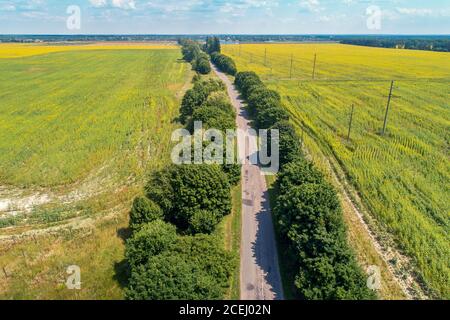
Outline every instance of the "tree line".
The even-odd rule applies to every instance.
[[[200,74],[210,74],[211,70],[208,54],[203,52],[198,42],[187,39],[179,39],[179,43],[182,47],[182,51],[183,59],[188,62],[191,63],[193,70],[197,71]]]
[[[352,38],[344,39],[340,42],[344,44],[367,46],[373,47],[394,48],[401,49],[420,50],[438,51],[445,52],[450,52],[450,39],[431,37],[428,38],[424,37],[417,38],[393,37],[363,37],[361,38]]]
[[[126,241],[126,258],[129,268],[129,277],[125,295],[127,299],[136,300],[150,299],[155,300],[181,299],[190,300],[205,300],[222,299],[229,285],[230,278],[237,265],[237,257],[224,249],[222,239],[215,229],[222,219],[231,212],[231,186],[238,183],[240,179],[240,167],[235,165],[185,164],[187,165],[171,165],[152,174],[145,188],[145,195],[135,198],[130,214],[130,227],[133,235]],[[203,80],[196,75],[193,88],[187,91],[182,101],[180,120],[191,131],[193,121],[203,121],[203,126],[214,128],[226,123],[226,127],[235,125],[234,119],[235,113],[224,91],[225,85],[219,80]]]
[[[347,234],[339,199],[336,191],[323,175],[311,162],[307,161],[302,153],[300,139],[289,120],[289,115],[282,106],[280,95],[276,91],[268,89],[255,72],[238,72],[235,79],[236,86],[247,103],[249,112],[258,128],[280,129],[279,149],[281,170],[276,183],[276,201],[274,207],[275,222],[282,242],[285,246],[286,254],[295,266],[296,276],[291,280],[297,299],[322,299],[326,300],[343,299],[372,299],[376,297],[372,291],[367,288],[364,274],[357,263],[355,256],[347,242]]]
[[[182,47],[183,60],[191,63],[194,70],[201,74],[207,74],[211,72],[209,58],[221,71],[234,76],[236,74],[237,70],[235,63],[231,58],[221,53],[221,48],[220,39],[217,37],[207,37],[204,45],[202,47],[198,42],[188,39],[179,39],[179,43]]]

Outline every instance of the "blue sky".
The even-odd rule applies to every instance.
[[[275,34],[389,34],[450,34],[450,1],[444,0],[297,0],[148,0],[0,0],[0,34],[12,33],[91,34],[100,33],[163,34],[186,33]],[[81,28],[77,30],[68,30],[66,23],[69,16],[66,9],[72,5],[79,6],[81,14]],[[380,9],[380,28],[368,28],[367,23],[368,17],[367,8],[374,5]]]

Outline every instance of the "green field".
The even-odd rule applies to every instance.
[[[279,92],[300,133],[305,130],[305,145],[321,166],[319,155],[324,154],[336,158],[352,184],[358,191],[364,203],[381,228],[394,235],[397,245],[413,258],[421,277],[437,296],[449,298],[450,279],[449,213],[450,183],[449,141],[450,111],[450,54],[334,45],[315,45],[260,44],[256,45],[227,45],[223,51],[235,60],[239,70],[255,70],[269,86]],[[380,135],[383,124],[390,81],[396,79],[386,135]],[[355,105],[351,139],[347,140],[349,117],[352,103]],[[315,76],[313,81],[314,54],[317,54]],[[329,169],[322,163],[323,170]]]
[[[187,65],[177,62],[180,50],[112,50],[104,51],[63,52],[13,59],[0,59],[0,184],[20,186],[56,186],[74,183],[83,179],[102,166],[108,165],[109,171],[121,179],[144,172],[146,168],[140,164],[152,155],[153,160],[148,163],[149,167],[160,160],[157,155],[169,148],[167,131],[178,107],[175,93],[186,83]]]
[[[178,115],[181,96],[190,83],[192,74],[189,65],[180,61],[180,49],[111,47],[106,46],[104,50],[71,50],[47,53],[39,51],[39,55],[27,54],[18,58],[0,58],[0,188],[0,201],[10,194],[1,194],[2,190],[21,190],[25,194],[38,192],[64,196],[69,192],[86,194],[80,198],[57,198],[28,212],[9,217],[7,213],[0,212],[0,237],[7,237],[0,242],[0,299],[122,299],[123,279],[124,239],[127,233],[129,213],[132,199],[140,193],[149,173],[167,164],[170,160],[170,133],[180,126],[174,120]],[[64,284],[67,265],[80,265],[82,272],[83,289],[79,291],[68,290]],[[36,237],[18,237],[24,231],[36,233]]]

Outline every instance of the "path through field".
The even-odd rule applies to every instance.
[[[265,179],[259,166],[245,163],[242,167],[242,225],[240,271],[240,291],[242,300],[283,300],[283,292],[278,263],[278,257],[267,186]],[[214,71],[225,84],[232,103],[237,111],[237,124],[239,129],[246,131],[251,128],[249,117],[235,88],[228,77],[212,66]],[[250,148],[245,148],[244,154],[247,159],[251,153]]]

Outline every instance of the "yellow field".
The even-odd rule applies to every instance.
[[[238,64],[240,70],[254,70],[263,77],[272,78],[291,78],[291,57],[292,59],[292,78],[311,79],[313,71],[314,58],[316,54],[316,66],[315,79],[346,79],[350,78],[365,79],[403,79],[412,77],[429,78],[445,78],[450,79],[450,61],[448,53],[407,50],[398,50],[334,44],[247,44],[243,45],[226,45],[223,50],[225,54],[232,56]]]
[[[100,50],[136,50],[149,49],[153,50],[162,49],[177,49],[176,45],[161,43],[125,43],[127,42],[117,43],[113,42],[111,43],[99,43],[87,44],[65,45],[32,44],[12,44],[8,43],[0,44],[0,58],[14,58],[32,56],[46,54],[54,52],[81,51]]]
[[[389,49],[332,44],[246,44],[224,46],[223,52],[232,57],[241,71],[252,70],[258,73],[270,88],[279,92],[294,124],[300,133],[305,132],[305,145],[319,167],[325,171],[330,169],[326,161],[321,161],[323,154],[339,167],[377,223],[378,228],[386,231],[393,236],[397,246],[412,259],[419,279],[433,292],[432,296],[450,298],[450,269],[448,264],[450,257],[450,208],[448,200],[450,196],[449,130],[450,124],[450,53]],[[381,134],[391,80],[395,80],[386,134]],[[350,140],[347,139],[350,111],[353,103],[355,109]],[[401,271],[401,277],[408,277],[409,272],[405,272],[394,258],[389,264]],[[315,54],[317,59],[314,79],[313,70]],[[354,226],[349,224],[350,233],[354,233]],[[362,256],[367,252],[357,252]]]

